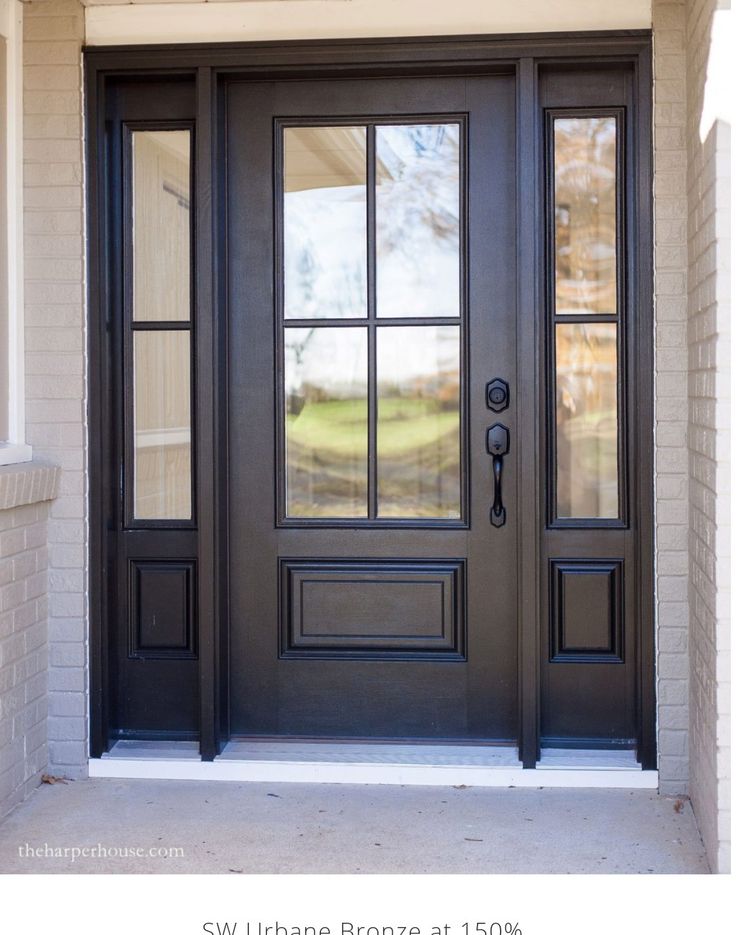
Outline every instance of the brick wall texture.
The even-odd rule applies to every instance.
[[[0,818],[16,805],[39,783],[41,774],[47,768],[47,671],[48,655],[47,632],[47,518],[50,504],[46,501],[27,503],[22,495],[17,501],[21,504],[12,508],[0,508]],[[16,487],[15,474],[9,468],[0,469],[0,499],[7,504]],[[24,482],[33,474],[49,473],[53,476],[42,493],[53,496],[56,472],[52,469],[36,471],[26,469],[23,473]],[[45,478],[33,478],[42,486]]]
[[[717,0],[653,0],[655,109],[656,538],[657,642],[660,782],[663,793],[692,793],[714,865],[720,865],[726,808],[718,779],[725,770],[727,723],[718,711],[725,703],[728,682],[723,659],[727,614],[725,495],[727,404],[715,401],[725,390],[726,306],[716,274],[725,262],[725,242],[714,200],[725,185],[725,132],[717,126],[702,147],[699,142],[698,111],[708,47],[709,16]],[[25,184],[28,437],[36,452],[63,467],[61,490],[49,516],[49,753],[54,769],[82,776],[86,767],[86,513],[84,383],[83,229],[80,53],[84,27],[83,8],[77,0],[30,0],[25,7]]]
[[[711,34],[719,7],[725,9],[728,4],[714,0],[688,0],[686,27],[687,50],[688,244],[689,463],[689,614],[690,794],[712,867],[724,873],[730,870],[730,800],[728,778],[730,755],[730,667],[729,663],[730,597],[730,306],[729,283],[730,250],[729,127],[720,120],[703,122],[704,89],[708,72]]]
[[[654,51],[654,77],[655,311],[656,397],[655,408],[657,649],[660,789],[667,794],[687,793],[688,773],[688,488],[687,419],[687,198],[685,35],[685,0],[654,1],[653,6]]]
[[[83,6],[76,0],[33,0],[25,4],[24,47],[24,155],[27,439],[37,455],[62,467],[58,498],[52,504],[48,521],[49,633],[49,707],[48,734],[50,769],[74,777],[86,774],[87,738],[86,612],[85,358],[84,255],[81,52],[84,29]]]

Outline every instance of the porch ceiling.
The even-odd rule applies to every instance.
[[[377,0],[81,0],[87,8],[85,15],[86,44],[91,45],[310,39],[496,34],[647,29],[651,26],[651,0],[619,0],[614,5],[606,0],[564,0],[551,4],[546,0],[528,0],[523,4],[510,4],[504,0]],[[189,11],[183,16],[181,3],[188,3]]]

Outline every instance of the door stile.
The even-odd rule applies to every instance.
[[[542,414],[539,377],[539,267],[538,143],[537,112],[537,70],[534,58],[526,57],[520,60],[517,72],[517,223],[518,236],[517,346],[519,358],[534,364],[518,368],[517,395],[519,489],[526,492],[518,501],[518,628],[519,650],[519,756],[524,768],[534,768],[539,758],[540,743],[539,737],[540,677],[539,671],[540,573],[539,519],[540,515],[539,430]]]
[[[638,308],[648,311],[629,326],[632,339],[637,345],[629,356],[638,373],[629,373],[628,390],[630,397],[637,396],[635,409],[633,397],[629,400],[630,410],[640,412],[634,439],[637,466],[630,472],[634,485],[635,514],[639,532],[635,539],[636,561],[636,588],[639,614],[638,639],[637,707],[639,731],[637,757],[643,769],[657,769],[655,655],[655,587],[653,562],[654,550],[654,466],[652,436],[654,420],[654,333],[652,317],[653,301],[653,249],[652,204],[653,181],[651,107],[650,92],[652,79],[651,51],[648,47],[637,54],[634,72],[634,124],[637,128],[634,159],[635,166],[637,218],[635,270],[632,279]]]
[[[109,318],[108,293],[102,284],[109,262],[106,253],[108,218],[106,171],[106,159],[93,156],[107,152],[104,92],[104,78],[93,68],[87,72],[86,90],[87,114],[87,156],[90,167],[87,188],[87,242],[89,273],[87,302],[90,310],[97,309],[97,315],[89,324],[89,382],[94,391],[89,393],[87,410],[91,436],[100,440],[98,444],[89,446],[89,478],[90,500],[89,555],[96,557],[89,578],[89,607],[91,621],[106,621],[109,611],[107,595],[109,585],[108,568],[110,563],[108,521],[111,473],[107,468],[110,456],[105,414],[108,410],[110,394],[107,330]],[[109,631],[107,626],[93,625],[89,627],[90,655],[90,756],[99,757],[109,749]]]
[[[217,368],[217,344],[215,337],[214,295],[216,287],[213,256],[215,222],[213,193],[214,147],[212,68],[202,66],[197,69],[196,94],[195,220],[194,227],[195,261],[195,309],[194,318],[196,339],[195,386],[196,411],[198,502],[198,541],[197,586],[199,636],[199,737],[200,753],[203,760],[213,760],[219,751],[218,666],[217,561],[217,510],[216,482],[218,457],[216,380]]]

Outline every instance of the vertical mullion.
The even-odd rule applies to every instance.
[[[524,768],[535,768],[540,752],[540,666],[541,566],[539,460],[539,430],[542,408],[538,371],[536,366],[519,366],[517,382],[518,390],[518,485],[525,494],[519,505],[519,546],[517,555],[519,636],[519,755]],[[541,361],[538,311],[538,258],[543,255],[539,238],[537,107],[537,72],[534,58],[527,57],[520,60],[517,76],[517,225],[518,272],[517,361]]]
[[[375,519],[378,514],[377,469],[377,361],[376,346],[377,342],[376,323],[377,312],[376,307],[376,164],[375,125],[367,125],[366,150],[367,258],[367,316],[369,321],[368,328],[368,499],[368,519]]]
[[[214,80],[211,67],[200,66],[196,78],[196,120],[193,143],[192,187],[190,200],[193,207],[190,261],[192,288],[190,314],[190,352],[193,365],[191,372],[192,401],[190,420],[192,437],[191,460],[193,486],[192,518],[196,517],[199,672],[199,752],[203,760],[211,762],[219,752],[219,693],[217,589],[217,523],[218,507],[215,475],[218,465],[217,413],[214,380],[217,364],[217,352],[214,330],[214,250],[213,149]]]

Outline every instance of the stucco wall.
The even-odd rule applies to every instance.
[[[24,48],[24,211],[27,439],[38,456],[62,467],[58,499],[52,504],[48,521],[49,633],[49,756],[52,769],[73,777],[86,774],[87,743],[86,594],[85,367],[84,242],[82,135],[81,46],[84,33],[83,6],[76,0],[33,0],[25,5]]]
[[[688,342],[689,352],[688,419],[690,530],[689,537],[690,671],[690,794],[712,867],[726,873],[730,868],[730,800],[728,782],[730,755],[730,674],[729,653],[730,607],[730,306],[729,283],[730,249],[730,127],[712,111],[706,95],[720,92],[706,81],[715,79],[717,49],[712,46],[712,34],[724,26],[717,23],[718,10],[729,6],[721,0],[688,0],[686,28],[687,33],[688,261]]]

